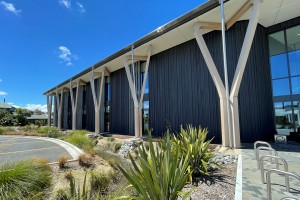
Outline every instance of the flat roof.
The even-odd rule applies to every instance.
[[[105,67],[108,71],[112,72],[124,67],[123,64],[125,58],[131,54],[131,47],[134,46],[135,50],[135,55],[143,56],[147,55],[147,50],[150,45],[152,45],[152,55],[154,55],[192,39],[194,39],[193,28],[196,23],[201,22],[207,22],[220,23],[221,19],[219,5],[219,0],[210,0],[189,12],[166,24],[160,27],[122,49],[95,64],[47,91],[43,94],[45,95],[52,93],[58,88],[69,87],[69,80],[77,81],[80,79],[88,81],[91,75],[92,68],[94,68],[95,72],[100,71]],[[259,22],[263,26],[268,27],[296,17],[300,16],[300,7],[299,0],[291,0],[287,1],[277,0],[263,0]],[[245,4],[248,0],[227,0],[224,5],[225,9],[225,16],[226,20],[230,19],[241,6]],[[249,19],[250,10],[249,10],[238,20],[245,20]],[[206,34],[212,30],[206,30]]]
[[[9,104],[2,102],[0,102],[0,109],[10,109],[14,107]]]

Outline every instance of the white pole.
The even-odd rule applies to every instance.
[[[228,126],[229,132],[228,130],[229,138],[229,146],[232,147],[233,147],[232,142],[232,130],[231,115],[229,93],[228,79],[227,64],[226,46],[225,29],[225,23],[224,4],[223,0],[220,0],[221,8],[222,26],[222,40],[223,58],[224,70],[225,82],[226,100],[227,110]]]
[[[134,58],[134,46],[132,43],[132,69],[133,83],[135,89],[135,73]]]

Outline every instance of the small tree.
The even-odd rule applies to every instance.
[[[14,113],[15,113],[15,114],[17,117],[18,124],[22,126],[26,125],[28,123],[27,118],[28,117],[30,117],[33,113],[34,112],[27,109],[19,108],[17,108]]]
[[[33,111],[35,115],[41,115],[45,114],[45,113],[38,109],[36,109]]]

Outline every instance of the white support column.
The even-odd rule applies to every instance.
[[[97,99],[95,87],[94,78],[94,69],[92,69],[92,75],[90,79],[91,88],[92,92],[94,105],[95,111],[95,133],[98,134],[100,133],[100,115],[101,103],[103,91],[105,77],[105,73],[106,69],[104,68],[101,73],[101,78],[100,89],[98,97],[98,102]]]
[[[70,93],[71,99],[72,115],[72,130],[76,130],[77,126],[77,116],[78,100],[78,93],[80,84],[80,80],[77,81],[76,91],[75,96],[75,102],[74,100],[73,89],[72,85],[72,81],[70,79]]]
[[[52,107],[52,95],[51,94],[48,96],[46,96],[47,101],[47,105],[48,119],[47,125],[50,126],[51,126],[51,121]]]
[[[147,58],[145,70],[143,77],[143,82],[142,84],[141,93],[139,101],[139,115],[140,117],[139,122],[140,126],[139,124],[141,131],[140,129],[140,133],[139,137],[142,137],[143,133],[142,127],[144,126],[142,125],[143,119],[143,115],[142,111],[143,107],[143,102],[145,90],[147,78],[148,78],[148,72],[150,61],[150,59],[152,51],[152,46],[150,45],[148,49],[148,53]]]
[[[140,135],[140,118],[139,105],[136,93],[136,89],[135,89],[131,73],[130,72],[128,64],[128,59],[125,59],[124,64],[125,69],[127,76],[127,77],[129,84],[130,89],[134,104],[134,123],[135,137],[139,137]]]
[[[255,0],[252,9],[249,22],[244,40],[241,52],[239,58],[237,66],[233,80],[230,96],[231,104],[231,109],[233,128],[233,144],[235,148],[239,148],[240,146],[240,128],[239,121],[238,100],[238,95],[241,83],[245,69],[248,58],[253,40],[258,22],[260,13],[261,0]]]
[[[138,98],[132,75],[131,76],[130,70],[128,64],[128,60],[130,60],[130,58],[126,58],[124,62],[125,72],[126,70],[127,77],[129,84],[130,89],[134,104],[134,122],[135,128],[134,126],[135,133],[135,137],[142,137],[143,134],[141,133],[143,132],[142,127],[142,121],[143,113],[142,115],[143,102],[144,94],[146,83],[146,78],[147,80],[149,66],[152,48],[151,44],[148,49],[148,53],[147,58],[145,71],[143,79],[143,82],[141,90],[141,94],[139,98]],[[138,56],[135,56],[131,58],[132,60],[134,59],[135,61]]]
[[[201,52],[206,63],[212,78],[217,90],[220,100],[220,104],[221,124],[222,142],[222,146],[228,147],[229,145],[229,135],[230,133],[228,127],[227,119],[226,98],[225,89],[224,85],[213,60],[206,44],[203,37],[203,30],[200,29],[200,24],[196,24],[194,28],[194,34]]]
[[[63,89],[60,89],[61,93],[60,91],[61,95],[59,99],[59,92],[57,88],[56,93],[56,97],[58,110],[58,114],[57,127],[60,131],[61,130],[62,120],[61,122],[62,114],[62,110],[63,94]]]

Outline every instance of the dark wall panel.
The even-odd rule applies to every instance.
[[[180,125],[191,124],[208,128],[210,132],[210,137],[214,136],[217,142],[221,140],[220,110],[218,94],[196,41],[194,39],[151,57],[149,72],[150,104],[150,125],[153,129],[155,135],[161,135],[169,126],[174,131],[178,131]],[[267,35],[265,28],[259,25],[257,29],[247,64],[239,95],[239,103],[241,134],[242,141],[251,141],[270,138],[275,131],[271,81],[269,66]],[[229,84],[231,85],[246,31],[248,21],[237,22],[226,34],[227,42],[228,66]],[[222,55],[221,34],[219,31],[214,31],[205,35],[204,38],[210,51],[222,79],[224,79]]]
[[[130,134],[130,135],[134,134],[133,129],[133,123],[132,113],[130,108],[132,103],[131,98],[129,86],[125,70],[124,68],[121,69],[116,71],[112,73],[111,73],[110,77],[111,87],[111,116],[110,114],[111,120],[111,132],[113,133],[126,134]]]
[[[87,83],[86,86],[85,101],[84,101],[86,105],[86,113],[85,118],[82,119],[85,120],[85,127],[84,127],[86,130],[93,131],[95,130],[95,113],[93,99],[91,87],[90,83]]]

